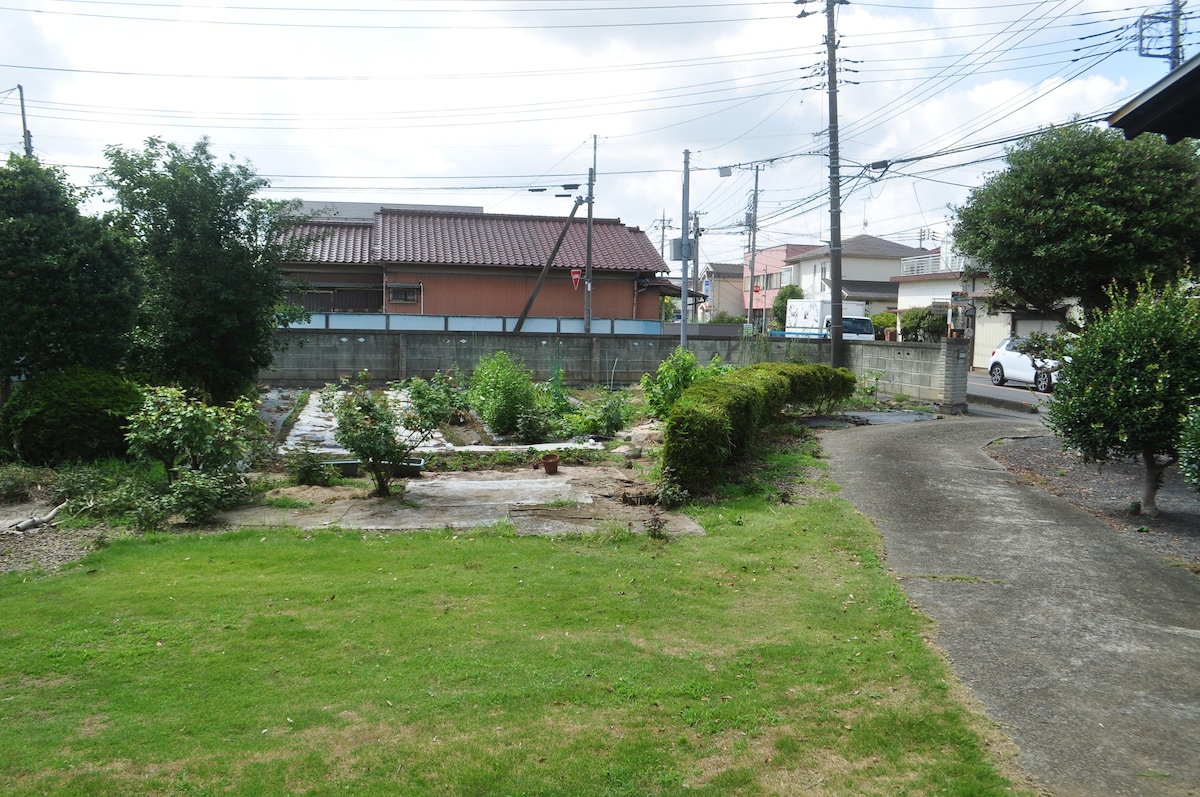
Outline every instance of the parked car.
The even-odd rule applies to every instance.
[[[992,384],[1001,386],[1010,381],[1032,384],[1039,392],[1050,393],[1059,378],[1058,362],[1052,359],[1032,358],[1016,349],[1023,338],[1011,337],[1001,341],[993,351],[989,361],[988,370]]]

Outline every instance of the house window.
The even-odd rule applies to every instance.
[[[397,304],[415,304],[419,302],[420,298],[420,285],[389,286],[389,302]]]

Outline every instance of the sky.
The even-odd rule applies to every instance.
[[[151,136],[189,146],[206,136],[219,157],[249,163],[270,182],[269,198],[475,207],[493,213],[565,217],[596,166],[594,214],[644,229],[658,247],[679,236],[683,212],[684,150],[689,151],[689,207],[701,224],[700,263],[743,261],[757,176],[757,246],[829,241],[829,90],[826,3],[743,0],[246,0],[225,3],[148,0],[6,0],[0,8],[0,146],[22,151],[20,84],[35,155],[83,187],[106,165],[105,148],[140,149]],[[1004,148],[1023,135],[1076,118],[1102,119],[1168,73],[1167,51],[1167,5],[1131,5],[1121,0],[904,0],[834,5],[842,237],[866,233],[913,246],[940,246],[952,232],[953,208],[1003,164]],[[1200,42],[1184,6],[1184,56]]]

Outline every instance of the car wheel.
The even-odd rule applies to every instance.
[[[1051,372],[1039,371],[1035,376],[1035,388],[1039,391],[1045,393],[1050,393],[1053,388],[1053,381]]]
[[[989,370],[992,385],[1003,386],[1007,381],[1004,376],[1003,367],[998,363],[994,363]]]

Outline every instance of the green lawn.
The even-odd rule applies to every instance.
[[[117,540],[60,576],[10,575],[0,580],[0,794],[63,794],[696,795],[982,795],[1022,793],[1002,777],[982,735],[988,725],[957,702],[946,665],[924,643],[926,627],[878,560],[879,536],[847,503],[827,496],[807,503],[779,503],[770,488],[691,510],[708,534],[660,543],[621,531],[574,539],[520,538],[494,532],[393,534],[283,529]]]

